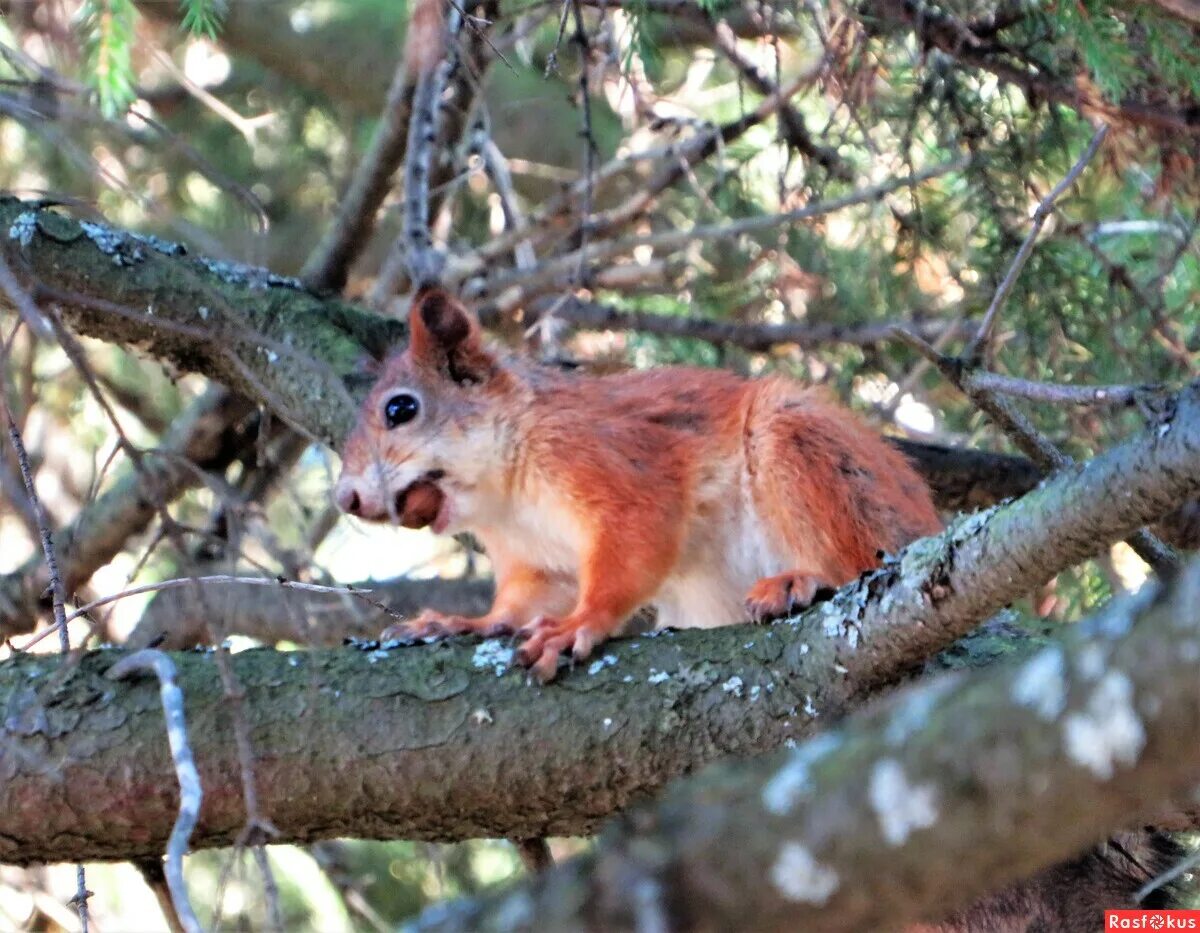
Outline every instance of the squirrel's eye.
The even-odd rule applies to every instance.
[[[418,414],[420,407],[420,403],[414,395],[407,393],[399,393],[388,399],[384,407],[384,417],[387,428],[391,429],[413,420]]]

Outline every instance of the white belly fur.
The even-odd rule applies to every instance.
[[[761,521],[754,507],[747,487],[743,487],[744,500],[740,508],[717,509],[711,518],[693,530],[693,537],[677,570],[667,579],[654,600],[658,613],[657,628],[709,628],[747,621],[744,600],[751,586],[760,578],[788,571],[790,563],[771,540],[767,526]]]

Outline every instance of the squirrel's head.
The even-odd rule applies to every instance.
[[[506,455],[505,419],[516,410],[513,377],[484,345],[479,324],[460,302],[441,289],[425,289],[413,296],[408,347],[385,362],[380,377],[365,400],[342,452],[343,470],[333,493],[339,509],[368,521],[390,522],[416,528],[431,525],[437,532],[466,529],[488,498],[487,483],[498,480]]]

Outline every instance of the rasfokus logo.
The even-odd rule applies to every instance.
[[[1189,930],[1200,931],[1200,910],[1106,910],[1104,917],[1104,930],[1184,931]]]

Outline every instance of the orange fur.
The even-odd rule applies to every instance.
[[[346,443],[336,497],[341,507],[367,520],[399,520],[414,484],[436,484],[445,502],[433,523],[436,530],[471,530],[482,540],[496,568],[497,596],[491,612],[477,620],[426,613],[413,625],[418,633],[517,631],[526,638],[518,656],[544,680],[553,676],[561,653],[584,657],[644,604],[657,606],[660,626],[713,626],[771,615],[808,604],[820,589],[839,586],[879,563],[879,555],[941,528],[927,489],[907,461],[857,416],[821,393],[781,378],[746,380],[724,370],[670,368],[593,377],[564,374],[521,362],[503,362],[484,347],[477,322],[453,299],[438,290],[414,298],[409,349],[389,360]],[[419,398],[420,414],[388,430],[383,409],[398,392]]]

